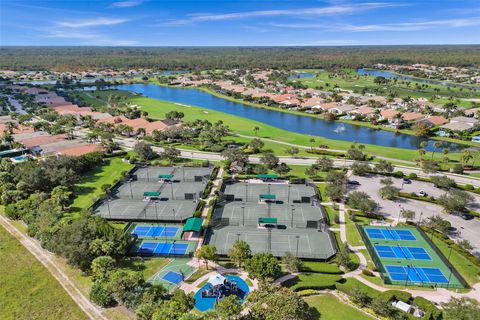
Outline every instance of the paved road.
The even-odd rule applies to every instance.
[[[179,149],[181,152],[181,157],[186,158],[190,158],[202,160],[220,161],[225,159],[218,153]],[[319,157],[297,157],[279,156],[280,162],[284,162],[289,165],[312,165]],[[480,187],[480,178],[473,177],[449,173],[442,173],[440,174],[445,175],[454,180],[459,184],[470,184],[476,187]],[[395,166],[395,171],[401,171],[407,174],[414,173],[421,177],[427,178],[433,175],[437,175],[440,173],[434,174],[427,174],[418,168],[403,166]],[[138,142],[134,139],[113,139],[118,143],[126,147],[131,148]],[[341,160],[334,160],[334,166],[339,167],[349,167],[354,161],[347,159]],[[260,156],[250,156],[249,161],[253,163],[260,163]],[[153,147],[154,151],[158,152],[162,152],[164,148],[158,147]],[[85,133],[76,132],[77,135],[84,137]]]
[[[380,176],[373,175],[366,177],[353,176],[349,179],[359,181],[361,186],[349,186],[349,192],[356,190],[365,192],[375,201],[379,204],[379,212],[387,217],[398,220],[401,209],[416,211],[416,220],[420,219],[420,214],[422,214],[422,219],[436,215],[440,215],[444,219],[450,222],[455,229],[456,227],[460,237],[469,241],[474,247],[473,254],[480,256],[480,220],[476,219],[465,221],[459,217],[443,213],[443,208],[437,205],[432,203],[409,199],[401,199],[394,201],[382,199],[377,191],[381,187],[380,180],[384,177]],[[407,192],[416,192],[423,190],[430,195],[437,197],[446,192],[434,187],[433,184],[416,181],[412,181],[412,184],[404,185],[402,191]],[[475,198],[475,203],[471,206],[477,208],[480,206],[480,195],[472,194]],[[394,185],[402,189],[402,179],[393,178]],[[450,235],[453,238],[457,235],[454,233]]]

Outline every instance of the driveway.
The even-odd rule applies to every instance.
[[[381,186],[380,181],[384,176],[371,175],[366,177],[352,176],[349,179],[358,181],[362,185],[356,186],[349,185],[349,192],[354,191],[362,191],[368,194],[373,200],[379,204],[379,212],[385,216],[394,220],[399,219],[401,209],[416,211],[415,221],[419,220],[421,215],[422,219],[436,215],[440,215],[444,219],[450,222],[452,226],[458,231],[460,237],[469,241],[474,248],[472,253],[480,257],[480,220],[476,219],[465,221],[459,217],[445,214],[442,207],[432,203],[409,199],[401,199],[394,201],[382,199],[378,192]],[[414,181],[410,184],[404,184],[402,189],[402,179],[392,178],[396,187],[400,188],[404,192],[417,192],[421,190],[432,196],[437,197],[446,192],[445,191],[434,187],[433,184],[424,182]],[[476,202],[471,205],[472,209],[480,207],[480,195],[473,194]],[[455,238],[457,234],[451,234],[450,237]]]

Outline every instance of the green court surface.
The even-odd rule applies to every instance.
[[[403,286],[441,287],[450,288],[465,288],[465,282],[454,268],[435,246],[425,234],[415,227],[395,227],[373,226],[361,226],[357,225],[359,231],[365,243],[370,254],[386,284],[391,284]]]
[[[154,285],[162,285],[170,292],[177,287],[181,283],[175,284],[177,283],[169,282],[163,278],[170,272],[181,275],[183,279],[187,279],[195,271],[194,267],[187,264],[191,260],[188,258],[174,258],[165,266],[149,279],[148,278],[148,282]]]
[[[183,230],[183,224],[157,223],[130,223],[127,228],[126,233],[133,235],[140,239],[147,239],[170,240],[180,240],[182,236]]]
[[[152,255],[159,256],[192,256],[195,250],[196,242],[190,241],[179,241],[170,239],[166,239],[162,237],[154,238],[149,238],[137,239],[133,246],[129,249],[131,254],[152,256]]]

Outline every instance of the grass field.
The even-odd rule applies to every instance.
[[[307,86],[315,88],[322,85],[327,90],[336,86],[348,90],[359,90],[366,88],[370,90],[377,89],[387,92],[395,92],[401,97],[410,96],[416,98],[422,97],[426,98],[430,98],[434,95],[447,96],[445,97],[453,96],[459,98],[464,98],[475,97],[475,92],[468,90],[461,90],[458,88],[449,88],[445,86],[428,84],[428,88],[420,90],[416,89],[415,84],[423,84],[420,82],[411,81],[409,86],[401,81],[396,83],[392,82],[388,85],[378,85],[374,83],[375,76],[358,75],[354,69],[344,69],[342,75],[320,70],[301,70],[307,72],[311,72],[316,74],[316,78],[306,78],[294,79],[297,81],[307,85]],[[461,105],[465,107],[470,105],[466,100]]]
[[[50,319],[54,320],[59,319],[87,319],[87,317],[42,264],[38,261],[13,237],[0,227],[0,253],[1,257],[0,280],[0,319]]]
[[[480,281],[480,266],[476,265],[469,260],[461,254],[455,250],[452,250],[450,258],[451,263],[460,274],[470,286]],[[450,250],[447,244],[434,236],[432,239],[433,242],[442,253],[445,257],[449,255]]]
[[[330,320],[343,319],[351,319],[362,320],[375,319],[371,317],[355,308],[339,300],[338,298],[331,294],[324,294],[320,295],[307,297],[304,299],[308,304],[308,305],[314,309],[314,313],[312,319]]]
[[[74,192],[75,198],[71,206],[71,211],[75,212],[87,208],[92,205],[96,198],[98,198],[103,192],[101,188],[103,184],[113,184],[113,182],[120,178],[123,171],[128,171],[133,167],[131,164],[123,162],[121,158],[117,157],[107,159],[108,163],[100,167],[96,168],[87,174],[83,176],[75,186]]]

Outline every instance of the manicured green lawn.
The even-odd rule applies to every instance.
[[[322,290],[327,289],[334,289],[337,282],[342,279],[340,275],[334,274],[308,273],[301,273],[295,278],[287,281],[283,283],[283,285],[295,291],[303,290],[308,289]]]
[[[103,184],[112,184],[121,177],[121,173],[129,170],[133,167],[131,164],[123,162],[120,157],[106,159],[107,163],[100,167],[96,168],[81,178],[79,182],[75,186],[74,192],[75,198],[71,207],[71,211],[75,212],[87,208],[93,204],[93,203],[103,192],[101,188]]]
[[[174,110],[183,112],[185,114],[184,121],[192,121],[198,119],[206,119],[212,122],[222,120],[235,133],[251,136],[255,136],[254,127],[259,127],[258,138],[267,138],[285,142],[309,147],[312,136],[295,133],[277,128],[252,120],[198,107],[180,105],[165,101],[136,96],[128,100],[132,103],[141,107],[141,110],[149,112],[149,117],[156,119],[163,119],[166,113]],[[366,153],[402,160],[412,161],[419,156],[417,151],[413,150],[384,147],[367,144],[365,151]],[[352,143],[348,141],[333,140],[315,136],[316,145],[322,144],[327,146],[332,149],[340,149],[347,150]],[[289,148],[288,146],[270,146],[271,142],[266,142],[265,148],[275,148],[279,151],[278,155],[286,155],[285,150]],[[457,153],[449,154],[450,159],[455,160],[461,156]],[[438,152],[434,157],[440,159]]]
[[[331,206],[323,206],[328,217],[328,219],[332,228],[339,228],[339,224],[335,223],[335,216],[338,216],[338,211],[333,209],[333,207]]]
[[[301,269],[302,272],[319,273],[335,274],[339,274],[343,273],[339,268],[334,262],[327,262],[307,261],[303,261],[303,265]]]
[[[470,286],[480,281],[480,267],[471,262],[457,251],[452,250],[450,258],[450,262],[466,281]],[[450,250],[447,244],[434,236],[432,240],[433,242],[440,250],[445,257],[448,257]],[[427,236],[431,236],[428,233]]]
[[[308,304],[308,305],[314,309],[312,319],[331,320],[343,319],[348,320],[364,320],[375,319],[371,317],[355,308],[339,300],[338,298],[331,294],[323,294],[321,295],[307,297],[304,299]]]
[[[50,319],[54,320],[61,319],[87,319],[87,317],[65,291],[57,281],[42,264],[38,261],[13,237],[0,226],[0,257],[1,261],[0,274],[0,319]]]

